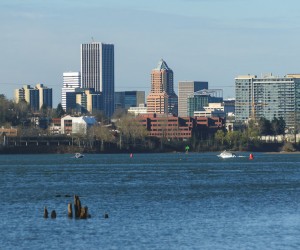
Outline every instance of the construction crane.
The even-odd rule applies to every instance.
[[[253,102],[237,102],[236,101],[235,106],[245,107],[249,107],[251,104],[251,119],[255,120],[256,116],[256,109],[254,108],[258,107],[267,106],[268,104],[269,103],[260,102],[262,101],[255,102],[251,101]]]

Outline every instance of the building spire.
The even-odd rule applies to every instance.
[[[157,70],[171,70],[168,66],[166,62],[162,59],[161,58],[156,68],[154,69]]]

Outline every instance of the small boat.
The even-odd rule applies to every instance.
[[[79,153],[75,153],[75,158],[83,158],[85,156],[83,154]]]
[[[218,155],[217,156],[224,159],[227,158],[233,158],[237,157],[235,153],[231,152],[224,150],[226,151],[224,151]]]

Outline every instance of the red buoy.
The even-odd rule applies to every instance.
[[[253,154],[251,153],[250,152],[249,159],[249,160],[253,160],[254,158]]]

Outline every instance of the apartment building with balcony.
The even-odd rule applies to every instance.
[[[292,128],[298,124],[300,120],[300,74],[289,74],[283,77],[275,76],[271,74],[267,74],[259,78],[255,75],[243,75],[235,78],[235,90],[236,94],[235,107],[235,121],[243,123],[251,119],[257,120],[263,117],[271,121],[272,121],[274,117],[279,118],[281,117],[285,120],[287,127]]]

